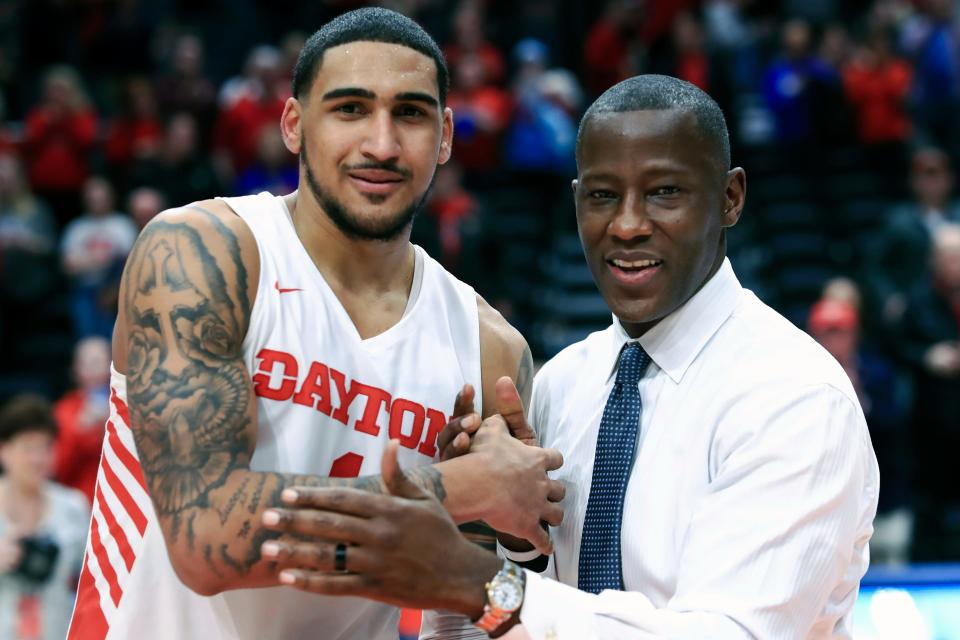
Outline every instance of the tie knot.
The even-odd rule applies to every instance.
[[[629,342],[621,351],[615,383],[620,384],[636,385],[650,362],[650,357],[643,349],[638,342]]]

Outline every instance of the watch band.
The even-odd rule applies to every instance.
[[[474,625],[487,633],[492,635],[500,627],[511,619],[522,603],[522,596],[525,583],[525,575],[520,567],[510,560],[506,559],[502,568],[485,586],[487,595],[483,613],[479,619],[475,621]],[[521,596],[519,603],[515,608],[505,609],[492,605],[490,595],[493,588],[503,582],[513,583],[515,588],[519,589]]]

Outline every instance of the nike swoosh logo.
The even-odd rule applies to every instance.
[[[280,293],[284,293],[302,291],[304,290],[300,288],[281,288],[279,285],[279,281],[275,281],[275,289]]]

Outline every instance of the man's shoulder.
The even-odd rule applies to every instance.
[[[218,199],[208,199],[193,202],[164,210],[152,219],[145,228],[149,228],[157,223],[178,224],[182,223],[202,226],[222,224],[232,227],[248,229],[244,222],[224,200]]]
[[[821,385],[835,388],[845,394],[856,398],[848,377],[834,357],[813,338],[751,293],[737,309],[720,333],[714,353],[726,368],[735,367],[737,374],[731,380],[732,385],[740,381],[748,388],[757,388],[782,385],[798,388]]]
[[[176,263],[181,267],[172,274],[179,278],[191,278],[194,283],[204,281],[217,292],[216,296],[225,299],[233,297],[239,324],[244,327],[257,292],[260,273],[260,261],[256,242],[248,225],[221,200],[203,200],[163,211],[151,220],[143,229],[125,266],[124,283],[121,288],[128,295],[142,285],[151,281],[159,261],[165,256],[176,256]],[[175,289],[154,287],[154,294],[163,297],[175,293]],[[118,327],[124,327],[126,322],[125,307],[121,305],[118,315]],[[125,334],[121,333],[120,339],[125,341]]]
[[[221,199],[208,199],[165,210],[153,218],[141,232],[141,239],[160,233],[189,228],[203,240],[208,251],[217,252],[221,248],[236,254],[236,258],[242,263],[258,263],[258,254],[252,230],[242,218]],[[211,242],[215,238],[223,238],[223,243]]]

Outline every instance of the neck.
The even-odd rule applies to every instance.
[[[681,307],[700,291],[705,285],[719,270],[723,264],[726,256],[726,250],[725,233],[722,233],[719,243],[717,255],[707,274],[692,294],[680,303],[677,308]],[[626,322],[620,318],[621,325],[630,338],[634,339],[642,337],[645,333],[655,326],[664,318],[676,311],[676,307],[662,316],[652,321],[636,323]]]
[[[395,239],[388,241],[360,240],[347,237],[330,219],[308,189],[302,189],[285,197],[297,234],[312,259],[324,277],[335,289],[346,288],[355,292],[385,292],[400,289],[409,291],[413,277],[414,255],[412,246],[409,241],[409,229]]]

